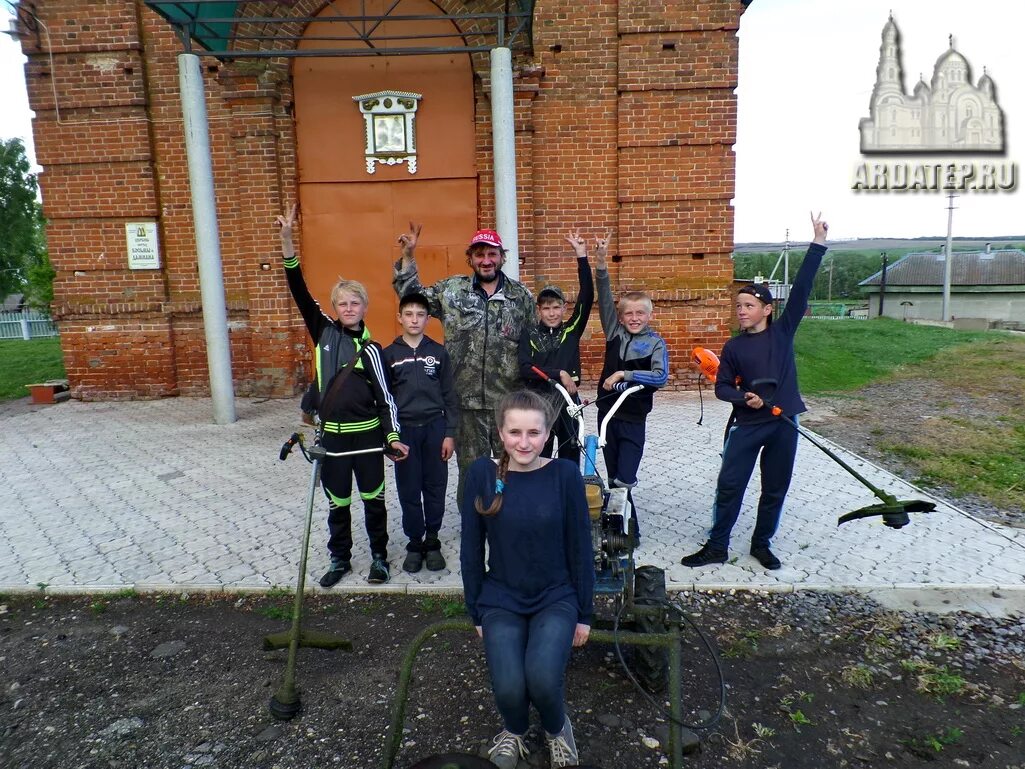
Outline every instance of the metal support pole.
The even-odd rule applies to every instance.
[[[403,726],[405,722],[405,712],[414,663],[422,646],[443,631],[475,632],[475,628],[468,619],[439,621],[427,626],[411,643],[402,663],[392,714],[392,722],[385,738],[385,749],[379,769],[392,769],[403,737]],[[669,655],[670,714],[677,720],[682,720],[683,712],[681,692],[682,676],[682,649],[679,632],[653,633],[642,633],[627,631],[613,632],[592,628],[589,639],[593,643],[622,643],[647,647],[668,649]],[[670,757],[670,769],[683,769],[682,736],[681,727],[671,723],[669,729]],[[654,612],[659,610],[655,607],[650,607]]]
[[[511,50],[505,46],[491,49],[491,105],[492,115],[496,226],[508,253],[503,271],[510,278],[519,279],[519,264],[516,165],[515,130]]]
[[[952,219],[955,208],[953,204],[955,196],[953,192],[949,193],[948,214],[948,229],[947,233],[944,272],[941,319],[943,321],[951,321],[951,293],[952,271]]]
[[[886,251],[881,253],[882,261],[882,266],[880,284],[880,290],[878,310],[878,316],[883,318],[884,310],[884,300],[886,288],[886,276],[888,259]]]
[[[205,94],[200,58],[196,54],[184,53],[178,56],[180,90],[191,193],[211,394],[214,410],[214,421],[218,424],[228,424],[236,421],[226,304],[222,270]]]
[[[668,742],[670,763],[672,767],[683,767],[682,733],[678,722],[682,721],[683,717],[681,697],[682,669],[682,650],[678,634],[669,644],[669,677],[670,699],[670,714],[673,720],[669,725],[669,738]]]

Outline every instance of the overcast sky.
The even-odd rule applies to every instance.
[[[968,59],[974,83],[986,67],[996,86],[996,97],[1004,113],[1007,154],[1002,160],[1019,163],[1018,193],[970,193],[955,200],[954,235],[986,237],[1025,234],[1021,172],[1025,157],[1025,46],[1021,37],[1025,24],[1025,1],[1013,0],[754,0],[741,20],[735,240],[739,242],[782,239],[788,226],[795,240],[809,239],[808,208],[821,209],[831,225],[831,237],[915,237],[947,234],[947,199],[942,193],[868,194],[851,191],[855,166],[860,163],[858,122],[868,115],[883,27],[891,9],[900,32],[906,93],[913,88],[922,74],[929,83],[936,60],[948,49],[948,35],[953,34],[955,48]]]
[[[941,193],[856,193],[851,190],[855,168],[860,162],[858,123],[868,113],[882,31],[891,9],[901,32],[905,88],[910,92],[921,73],[929,82],[936,59],[948,49],[948,34],[971,65],[974,82],[986,67],[996,85],[998,101],[1003,111],[1008,152],[1001,160],[1018,164],[1018,192],[970,193],[956,199],[954,235],[988,237],[1025,234],[1022,168],[1025,158],[1025,45],[1020,38],[1025,27],[1025,0],[754,0],[741,20],[735,240],[739,242],[782,240],[788,227],[795,241],[809,239],[808,208],[819,210],[829,219],[833,238],[944,236],[947,224],[947,200]],[[22,136],[31,149],[31,119],[24,88],[23,59],[16,43],[4,34],[0,39],[0,137]],[[6,0],[0,1],[0,26],[6,30]]]

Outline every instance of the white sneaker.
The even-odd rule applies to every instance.
[[[562,731],[555,735],[547,735],[547,740],[550,753],[550,764],[553,769],[577,766],[579,762],[578,753],[574,738],[571,724],[567,715]]]
[[[488,751],[489,760],[500,769],[515,769],[521,758],[526,759],[529,755],[523,736],[514,734],[504,729],[494,739],[494,744]]]

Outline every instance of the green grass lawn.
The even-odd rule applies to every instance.
[[[994,335],[982,332],[962,332],[940,327],[921,326],[886,318],[879,318],[867,321],[837,321],[806,318],[800,326],[794,342],[801,392],[812,395],[856,389],[891,373],[903,366],[932,358],[942,349],[979,342]]]
[[[59,337],[50,337],[27,340],[0,340],[0,400],[9,400],[24,397],[30,394],[24,385],[54,379],[66,378]]]

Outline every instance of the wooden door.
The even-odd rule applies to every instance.
[[[399,331],[396,315],[398,301],[391,286],[392,265],[399,255],[396,239],[412,219],[425,225],[416,258],[424,284],[467,269],[464,252],[477,223],[477,192],[472,65],[467,54],[315,58],[295,58],[293,68],[304,273],[314,297],[328,310],[330,290],[339,277],[363,281],[371,298],[366,321],[376,339],[387,345]],[[374,174],[367,173],[364,157],[364,119],[352,96],[384,90],[408,91],[423,94],[416,115],[417,171],[411,175],[405,163],[392,166],[377,164]],[[441,19],[381,23],[379,35],[413,34],[432,35],[454,32],[452,22]],[[401,15],[439,14],[430,0],[402,0],[391,13]],[[339,35],[338,25],[314,21],[305,32],[307,38]],[[357,15],[362,4],[356,0],[332,3],[323,13]],[[367,15],[385,14],[392,1],[366,0]],[[423,45],[458,45],[460,38],[423,38]],[[428,334],[441,340],[440,324],[433,320]],[[309,39],[299,46],[324,48],[324,41]],[[388,44],[407,47],[419,44],[415,41],[399,41]]]

